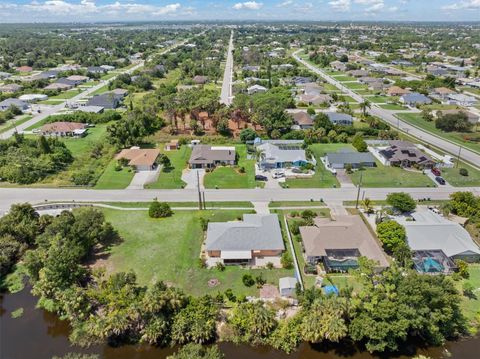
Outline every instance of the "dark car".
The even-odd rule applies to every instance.
[[[431,171],[435,176],[441,176],[441,171],[437,168],[432,168]]]
[[[435,180],[441,185],[445,185],[446,182],[445,181],[442,177],[438,176],[434,178],[436,179]]]
[[[255,178],[256,181],[268,181],[268,178],[266,176],[260,175],[256,175]]]

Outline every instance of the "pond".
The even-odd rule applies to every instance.
[[[28,358],[43,359],[49,359],[55,355],[63,355],[69,352],[98,353],[102,358],[111,359],[125,359],[129,358],[142,359],[163,359],[175,351],[171,348],[157,348],[146,345],[129,345],[118,347],[112,347],[105,344],[91,347],[87,349],[72,347],[68,340],[69,326],[67,322],[61,321],[58,317],[43,310],[35,308],[36,298],[31,295],[28,287],[21,292],[13,294],[0,294],[0,359],[24,359]],[[342,358],[361,359],[372,359],[376,357],[346,344],[337,344],[333,346],[313,346],[306,343],[302,344],[296,352],[289,355],[275,350],[269,347],[251,347],[247,345],[236,345],[229,343],[220,343],[220,349],[225,353],[226,359],[298,359],[338,359]],[[480,337],[449,343],[443,348],[431,348],[418,350],[416,354],[422,354],[435,358],[456,358],[460,359],[478,358],[478,351],[480,347]],[[23,307],[23,315],[18,318],[12,318],[12,312]],[[403,348],[405,352],[414,353],[414,347]],[[411,354],[396,357],[402,359],[410,358]]]

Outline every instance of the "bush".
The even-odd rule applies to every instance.
[[[173,212],[168,204],[163,202],[159,202],[155,200],[151,204],[149,208],[149,216],[152,218],[163,218],[171,216]]]
[[[243,166],[239,168],[239,172],[241,173],[245,173],[246,172],[245,167],[244,168]]]
[[[237,300],[236,296],[233,293],[232,288],[231,290],[230,288],[225,291],[225,296],[228,300],[232,302],[236,302]]]
[[[458,273],[462,278],[467,279],[469,278],[469,272],[468,263],[462,260],[458,259],[459,260],[455,260],[455,262],[458,268]]]
[[[463,176],[467,177],[469,174],[468,170],[465,168],[461,168],[459,169],[459,173],[462,177]]]
[[[253,278],[250,274],[244,274],[242,278],[242,281],[245,286],[250,287],[254,285],[255,284],[255,280]]]
[[[387,203],[393,207],[393,208],[402,212],[403,213],[408,212],[412,212],[416,207],[416,203],[414,199],[407,193],[401,192],[397,193],[392,193],[388,194],[386,199]]]
[[[256,276],[255,281],[257,285],[258,288],[261,288],[266,282],[266,281],[261,274],[258,276]]]
[[[271,262],[267,262],[266,267],[266,268],[270,270],[274,269],[274,264]]]
[[[296,217],[300,214],[296,211],[291,211],[290,214],[291,217]]]
[[[317,217],[317,215],[313,210],[307,209],[301,212],[301,217],[306,220],[311,220],[316,217]]]
[[[206,231],[208,228],[209,219],[207,219],[203,217],[201,217],[200,220],[201,227],[203,231]]]
[[[283,268],[286,269],[292,269],[293,267],[293,260],[289,252],[285,251],[287,252],[284,252],[281,258],[281,263]]]
[[[225,269],[225,265],[221,262],[217,262],[216,266],[217,270],[221,271],[222,273]]]

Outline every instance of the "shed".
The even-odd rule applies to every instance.
[[[283,277],[279,279],[279,287],[280,295],[286,297],[290,297],[295,293],[298,280],[294,277]]]

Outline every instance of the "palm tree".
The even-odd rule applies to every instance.
[[[361,104],[360,102],[360,109],[362,110],[363,114],[363,116],[366,116],[367,109],[369,109],[371,108],[371,104],[370,101],[365,99]]]

